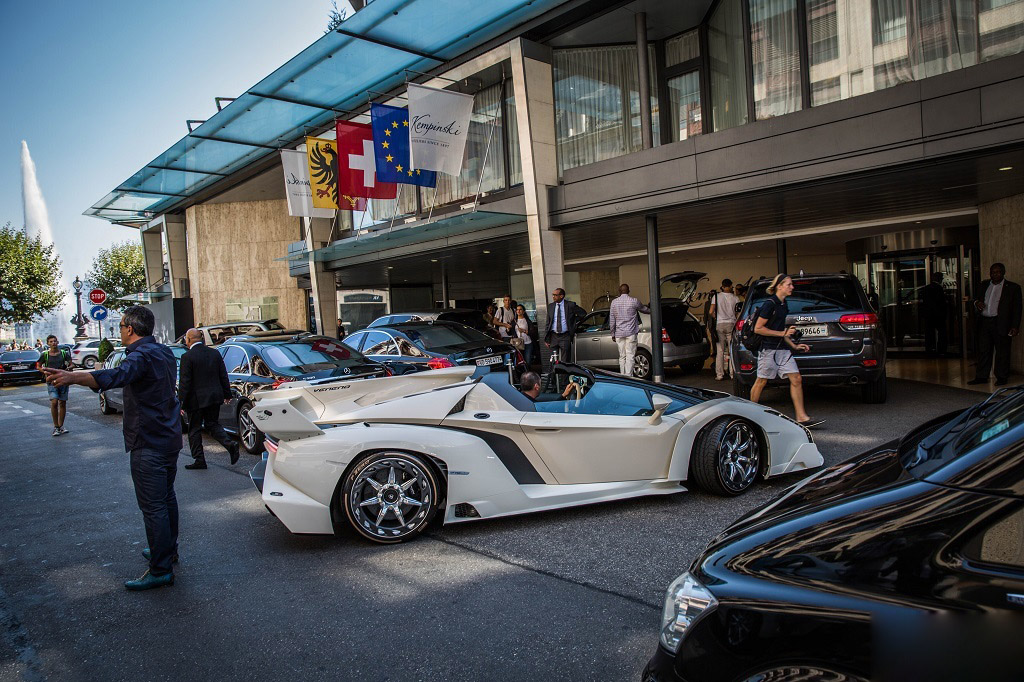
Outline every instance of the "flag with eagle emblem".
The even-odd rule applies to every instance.
[[[334,140],[311,137],[306,137],[306,144],[313,205],[316,208],[328,208],[339,209],[337,148]]]

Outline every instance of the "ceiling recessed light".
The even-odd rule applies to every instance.
[[[388,271],[389,270],[393,269],[393,266],[387,266]]]
[[[471,270],[467,270],[467,274],[471,274],[474,272]]]
[[[438,262],[438,259],[431,259],[431,262],[436,262],[434,263]]]
[[[1003,166],[1005,167],[1001,167],[997,170],[1002,171],[1009,171],[1013,169],[1013,167],[1011,166]]]
[[[492,252],[489,250],[483,250],[483,253],[485,254],[489,254]]]

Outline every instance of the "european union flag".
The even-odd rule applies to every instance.
[[[409,119],[407,109],[373,103],[371,107],[371,121],[377,180],[384,182],[411,184],[426,187],[434,187],[436,183],[436,171],[410,169]]]

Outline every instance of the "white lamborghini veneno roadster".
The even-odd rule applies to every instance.
[[[691,484],[721,495],[740,495],[760,476],[769,477],[818,467],[824,462],[806,429],[773,410],[717,392],[642,381],[571,365],[559,365],[553,385],[569,388],[530,399],[511,385],[508,374],[460,367],[393,377],[350,381],[330,380],[290,383],[261,396],[249,413],[267,437],[268,458],[254,469],[253,477],[268,509],[293,533],[329,533],[350,528],[369,540],[386,544],[412,539],[434,522],[454,523],[650,495],[680,493]]]

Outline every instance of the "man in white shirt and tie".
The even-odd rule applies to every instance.
[[[974,302],[979,315],[977,326],[977,346],[978,352],[976,377],[967,383],[974,385],[988,383],[990,372],[994,369],[996,387],[1006,385],[1010,372],[1010,350],[1012,339],[1018,334],[1022,313],[1022,299],[1021,286],[1005,279],[1005,266],[1001,263],[994,263],[990,269],[990,280],[983,282],[980,288],[980,297]]]
[[[547,305],[547,318],[544,338],[545,344],[553,350],[558,350],[560,362],[572,362],[571,346],[576,327],[586,313],[574,302],[565,299],[565,293],[563,289],[559,288],[552,293],[552,302]]]

